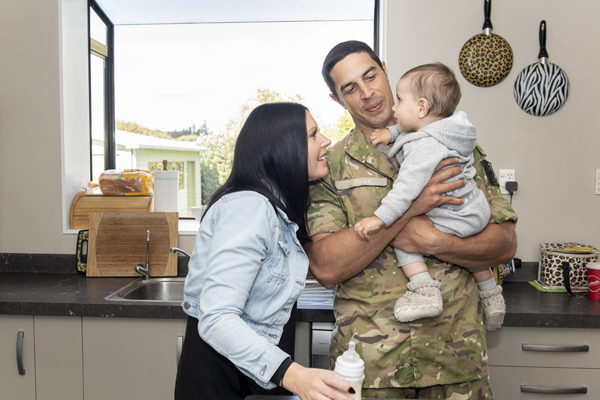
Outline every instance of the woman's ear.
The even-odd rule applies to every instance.
[[[418,107],[418,118],[422,119],[422,118],[426,117],[429,113],[430,105],[428,100],[424,98],[420,98],[417,103]]]

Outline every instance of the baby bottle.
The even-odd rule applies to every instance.
[[[349,345],[349,349],[337,358],[334,370],[334,374],[343,380],[349,383],[355,391],[355,394],[351,394],[347,392],[343,393],[353,399],[360,400],[362,399],[361,393],[362,391],[362,386],[364,378],[364,362],[355,350],[356,346],[356,342],[350,340]]]

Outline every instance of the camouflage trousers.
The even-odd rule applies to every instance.
[[[362,388],[362,398],[400,399],[426,399],[430,400],[437,399],[460,400],[494,400],[490,386],[489,377],[484,378],[468,382],[446,385],[438,385],[422,388],[384,388],[378,389]]]

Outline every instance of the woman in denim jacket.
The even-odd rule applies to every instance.
[[[183,309],[189,315],[185,340],[179,366],[175,391],[175,399],[229,400],[242,399],[251,394],[266,394],[265,390],[281,386],[306,400],[320,398],[343,399],[348,398],[335,389],[353,394],[354,389],[327,370],[305,368],[293,362],[289,355],[278,347],[286,324],[303,289],[309,263],[301,244],[310,240],[305,225],[305,215],[309,200],[308,183],[326,175],[325,149],[331,142],[319,133],[317,124],[304,106],[292,103],[273,103],[262,105],[253,110],[244,125],[236,142],[232,172],[224,185],[214,193],[203,216],[189,265],[189,271],[185,281]]]

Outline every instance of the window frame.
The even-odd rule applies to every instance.
[[[91,166],[93,165],[92,142],[92,93],[91,82],[92,78],[91,71],[91,58],[96,56],[102,58],[105,62],[104,91],[104,108],[105,112],[104,119],[104,170],[113,169],[116,167],[116,154],[115,131],[116,124],[115,117],[114,63],[114,25],[97,3],[93,0],[88,0],[88,31],[89,45],[88,53],[90,58],[88,71],[90,127],[89,131],[90,139],[90,144],[89,153]],[[107,30],[106,45],[103,44],[91,38],[91,20],[90,9],[92,9],[106,26]],[[93,169],[90,167],[90,180],[93,180]]]

